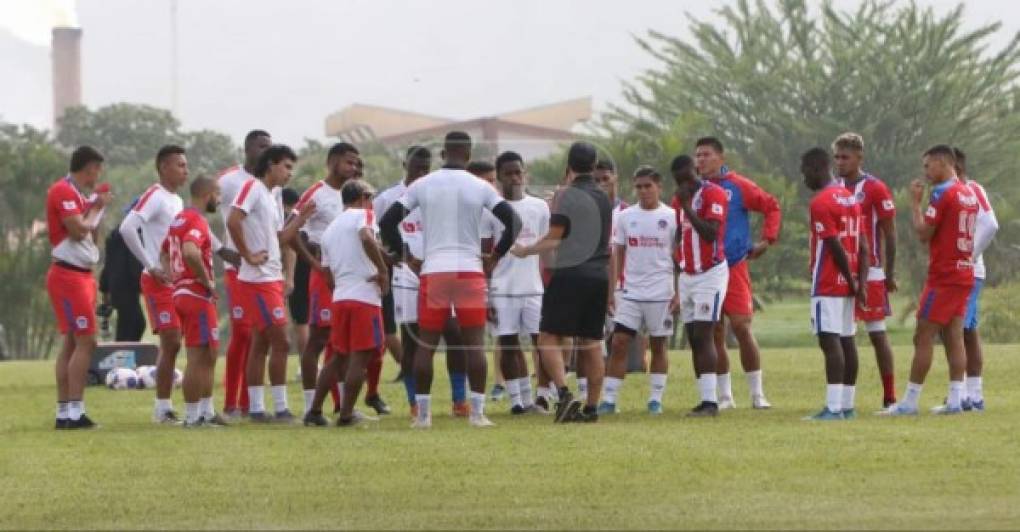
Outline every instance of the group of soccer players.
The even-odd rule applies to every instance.
[[[377,391],[386,347],[396,355],[415,429],[432,425],[433,354],[444,340],[454,411],[476,427],[492,426],[485,413],[488,367],[484,349],[486,330],[495,338],[497,359],[513,414],[548,413],[558,422],[591,422],[617,412],[630,346],[650,347],[648,413],[662,414],[669,365],[667,346],[678,318],[689,341],[700,400],[687,416],[712,417],[735,404],[725,343],[729,331],[737,338],[752,408],[767,409],[759,352],[751,328],[755,304],[747,261],[760,257],[779,237],[782,214],[777,199],[726,166],[723,144],[712,136],[698,140],[693,156],[677,155],[668,169],[677,191],[667,204],[663,199],[663,177],[655,167],[642,166],[631,176],[637,203],[629,206],[616,198],[616,169],[588,142],[570,145],[563,181],[550,201],[529,195],[526,163],[517,152],[504,152],[492,163],[472,160],[472,140],[461,131],[445,137],[436,171],[431,150],[415,145],[406,151],[403,180],[379,194],[362,178],[363,163],[357,147],[341,141],[327,153],[326,174],[285,211],[282,195],[297,161],[296,153],[255,129],[244,138],[245,161],[216,178],[189,178],[186,150],[178,146],[164,146],[154,158],[158,179],[134,202],[118,229],[144,269],[139,283],[154,332],[160,337],[154,421],[159,423],[222,426],[245,415],[252,422],[295,422],[324,427],[323,402],[332,393],[340,427],[375,419],[354,409],[361,387],[367,384],[365,403],[378,414],[390,413]],[[891,193],[879,179],[862,171],[865,144],[859,135],[845,133],[834,142],[832,151],[814,148],[801,159],[805,183],[815,194],[810,204],[811,252],[811,323],[825,357],[826,405],[812,420],[853,418],[858,361],[854,338],[858,319],[866,323],[883,382],[885,415],[915,414],[937,334],[944,340],[950,364],[950,391],[940,414],[984,409],[976,309],[984,272],[980,257],[998,228],[983,189],[966,177],[963,152],[939,145],[924,154],[924,167],[932,188],[928,208],[922,212],[924,183],[911,184],[913,230],[930,248],[930,269],[919,307],[914,360],[904,400],[895,402],[892,355],[883,322],[890,313],[888,294],[895,291],[895,207]],[[46,208],[54,259],[46,281],[64,343],[57,364],[57,429],[93,427],[82,401],[86,374],[96,339],[94,267],[100,259],[95,234],[111,198],[109,188],[98,184],[104,156],[86,145],[72,154],[69,174],[49,188]],[[308,336],[299,347],[304,413],[292,415],[287,399],[288,294],[307,294]],[[231,336],[226,352],[224,416],[215,411],[212,395],[219,340],[213,254],[222,258]],[[171,402],[173,371],[183,341],[187,359],[183,385],[185,413],[181,421]],[[204,216],[219,211],[224,225],[224,242],[217,240]],[[535,348],[536,394],[522,336]],[[763,214],[761,239],[751,236],[751,211]],[[567,371],[572,366],[577,378],[578,397],[568,387]],[[308,284],[292,286],[295,270],[304,267]],[[266,410],[264,381],[268,371],[273,410]],[[185,209],[178,190],[190,188],[190,204]]]

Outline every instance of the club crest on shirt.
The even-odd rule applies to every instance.
[[[718,215],[722,215],[723,213],[723,207],[721,204],[715,203],[711,205],[711,212],[714,214]]]
[[[84,316],[78,316],[75,322],[77,329],[83,330],[88,328],[88,319]]]
[[[232,309],[232,315],[234,319],[242,319],[244,315],[243,310],[243,308],[239,306],[234,306]]]
[[[668,222],[664,219],[660,219],[657,224],[659,229],[666,229],[668,225]]]
[[[859,191],[855,194],[855,198],[857,202],[863,202],[865,198],[865,194],[863,191]]]

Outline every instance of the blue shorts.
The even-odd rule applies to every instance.
[[[975,278],[975,283],[971,292],[968,298],[964,324],[964,329],[972,331],[977,329],[978,325],[978,310],[980,295],[985,279]]]

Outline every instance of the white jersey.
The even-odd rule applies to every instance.
[[[221,195],[221,202],[219,208],[220,213],[224,226],[224,235],[223,248],[236,252],[236,248],[225,225],[227,221],[235,199],[243,184],[254,177],[245,170],[243,166],[237,165],[226,170],[217,177]],[[224,268],[228,270],[235,270],[234,266],[227,262],[224,262]]]
[[[420,207],[424,234],[424,255],[423,274],[443,272],[482,272],[481,247],[483,211],[493,208],[503,200],[492,186],[464,170],[443,168],[422,177],[410,186],[403,197],[398,200],[410,211]]]
[[[495,296],[529,296],[542,294],[544,290],[538,254],[523,258],[518,258],[508,254],[500,260],[494,269],[490,283],[490,295]],[[526,195],[520,200],[508,202],[523,222],[516,243],[523,246],[528,246],[537,242],[549,230],[550,211],[547,203],[535,197]],[[502,233],[502,224],[500,224],[501,231],[494,236],[499,237]]]
[[[414,209],[401,222],[398,228],[403,241],[414,258],[421,260],[424,254],[422,221],[420,209]],[[419,278],[404,261],[393,267],[392,287],[418,290],[420,283]]]
[[[335,218],[322,235],[321,246],[323,265],[329,269],[334,279],[333,301],[355,300],[377,306],[381,306],[381,292],[378,284],[370,279],[380,273],[365,252],[359,232],[367,226],[375,235],[378,231],[372,209],[351,209],[345,211]]]
[[[166,238],[170,225],[174,219],[183,209],[183,202],[180,196],[166,189],[161,184],[157,183],[148,188],[141,196],[122,224],[126,222],[132,217],[138,219],[138,228],[140,232],[143,256],[137,257],[146,269],[158,267],[160,263],[160,252],[163,242]]]
[[[293,211],[298,212],[309,202],[314,203],[316,209],[300,230],[308,236],[309,241],[315,244],[321,244],[322,235],[331,222],[338,217],[343,210],[343,204],[340,190],[332,187],[322,179],[309,187],[301,196]]]
[[[271,192],[260,179],[252,178],[243,184],[233,203],[233,208],[239,209],[247,215],[242,222],[242,228],[248,250],[253,254],[265,250],[268,254],[267,262],[259,266],[252,265],[243,260],[238,275],[239,280],[255,283],[283,281],[283,268],[278,236],[283,227],[284,220],[282,200],[278,186]]]
[[[978,214],[975,220],[974,237],[974,249],[973,258],[975,279],[986,279],[986,268],[982,253],[987,249],[998,230],[998,222],[984,188],[975,181],[968,179],[966,184],[978,199]]]
[[[613,245],[625,246],[622,298],[638,301],[669,301],[674,295],[674,281],[673,245],[675,241],[677,228],[675,210],[661,203],[657,208],[650,210],[641,209],[640,205],[632,206],[620,213],[612,240]]]

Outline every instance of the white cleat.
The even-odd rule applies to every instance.
[[[770,409],[772,406],[763,394],[758,396],[753,396],[751,400],[753,409],[759,410],[763,410]]]
[[[415,418],[411,425],[411,429],[418,429],[423,430],[432,428],[432,421],[431,416],[424,419],[420,418]]]
[[[879,416],[893,417],[916,416],[918,415],[918,408],[910,408],[900,404],[901,403],[896,403],[886,408],[875,413]]]
[[[469,422],[470,426],[482,428],[495,426],[495,424],[488,419],[484,414],[472,414],[469,418]]]
[[[718,409],[721,410],[735,409],[736,405],[734,399],[731,397],[720,397],[718,404]]]
[[[366,414],[360,411],[361,410],[354,409],[352,414],[354,418],[358,419],[359,421],[372,422],[378,422],[381,418]]]

